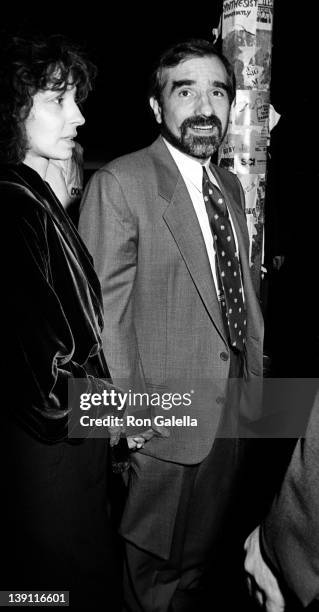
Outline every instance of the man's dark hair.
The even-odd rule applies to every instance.
[[[68,85],[76,86],[77,90],[77,101],[81,102],[86,98],[92,86],[92,82],[96,72],[95,66],[87,60],[77,45],[68,41],[62,35],[52,35],[46,38],[35,37],[29,38],[12,37],[2,48],[0,55],[0,163],[19,163],[26,157],[27,143],[25,131],[25,121],[29,114],[33,103],[33,96],[40,90],[50,89],[64,92]]]
[[[163,71],[168,68],[174,67],[187,60],[196,57],[205,57],[207,56],[218,57],[224,66],[228,75],[227,91],[230,103],[232,102],[235,96],[236,85],[234,72],[230,63],[227,59],[216,47],[213,43],[204,39],[190,39],[183,42],[178,43],[166,50],[160,57],[154,68],[150,78],[149,93],[149,97],[154,97],[160,104],[163,90],[165,86],[165,82],[163,76]]]

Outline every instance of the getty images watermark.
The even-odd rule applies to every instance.
[[[85,379],[69,379],[68,414],[68,434],[70,438],[85,438],[90,437],[103,438],[110,437],[111,428],[121,428],[129,436],[154,426],[182,430],[206,432],[213,437],[232,438],[277,438],[281,437],[298,438],[303,436],[314,395],[319,386],[319,379],[263,379],[253,378],[248,380],[238,379],[228,379],[166,381],[166,385],[150,384],[147,391],[137,391],[125,381],[118,387],[114,387],[110,381],[100,381],[89,377]]]
[[[161,393],[155,392],[150,394],[146,392],[143,393],[133,392],[130,388],[128,392],[116,391],[114,388],[109,390],[105,389],[100,393],[81,393],[80,398],[80,410],[85,411],[90,411],[92,407],[112,408],[118,411],[131,408],[138,409],[159,407],[166,412],[176,407],[191,407],[192,399],[193,390],[182,394],[166,392]],[[153,420],[149,417],[143,417],[136,414],[126,414],[122,417],[113,414],[109,414],[103,417],[92,417],[88,414],[83,414],[80,418],[80,423],[82,427],[95,426],[106,426],[104,427],[123,425],[135,427],[150,427]],[[154,415],[154,424],[160,426],[197,426],[197,419],[184,414],[180,419],[174,415],[170,417],[164,414]]]
[[[69,437],[86,437],[90,435],[96,437],[109,437],[109,428],[116,427],[122,427],[132,433],[152,427],[153,425],[161,427],[198,427],[198,419],[192,412],[192,405],[194,390],[179,392],[169,392],[162,390],[147,392],[138,392],[131,389],[124,391],[108,383],[97,391],[93,385],[93,390],[88,390],[88,379],[71,380],[69,384],[69,404],[70,408],[69,421]]]

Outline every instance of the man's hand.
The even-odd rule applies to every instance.
[[[246,540],[244,547],[246,554],[244,566],[248,575],[247,580],[250,595],[255,597],[260,605],[268,612],[282,612],[285,608],[285,602],[277,580],[264,560],[261,554],[259,541],[260,535],[260,527],[258,526],[249,536]]]
[[[128,436],[127,439],[128,446],[130,450],[138,450],[144,446],[145,442],[144,438],[140,435],[138,436]]]
[[[150,440],[154,437],[160,437],[165,438],[169,437],[170,433],[166,427],[153,425],[151,428],[141,433],[131,436],[127,436],[127,440],[130,450],[137,450],[144,447],[145,442]]]

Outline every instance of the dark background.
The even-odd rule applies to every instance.
[[[92,4],[92,8],[71,7],[66,1],[63,7],[56,3],[44,3],[41,8],[12,8],[1,21],[1,30],[14,33],[61,33],[84,45],[89,57],[98,67],[98,75],[94,90],[85,104],[86,125],[81,129],[79,139],[85,150],[86,166],[94,167],[115,157],[147,145],[156,137],[157,127],[148,108],[147,95],[147,82],[152,65],[158,54],[170,44],[186,37],[202,37],[210,39],[212,28],[217,26],[222,10],[222,0],[217,0],[206,4],[193,5],[191,9],[171,3],[169,7],[150,3],[143,8],[140,2],[128,7],[123,3],[114,4],[111,14],[109,5]],[[315,47],[317,22],[313,13],[314,7],[296,0],[274,0],[274,19],[271,99],[277,110],[281,113],[292,104],[293,95],[298,100],[307,93],[313,93],[311,81],[314,77],[315,59],[310,50]],[[301,13],[303,4],[305,8],[305,14]],[[174,6],[178,13],[173,14]]]

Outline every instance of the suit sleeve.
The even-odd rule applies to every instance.
[[[279,495],[275,501],[262,527],[262,543],[265,555],[272,565],[283,578],[283,580],[305,606],[309,605],[313,600],[319,599],[319,392],[317,394],[305,437],[299,440],[296,447]]]
[[[8,321],[11,321],[7,357],[9,377],[15,391],[24,395],[13,406],[16,418],[21,422],[39,438],[48,442],[54,442],[68,438],[68,422],[71,408],[68,399],[68,381],[72,378],[79,378],[83,380],[85,392],[99,391],[109,384],[105,381],[88,375],[84,364],[80,364],[74,359],[75,347],[71,329],[63,309],[63,303],[55,292],[50,265],[52,254],[48,246],[47,237],[47,218],[44,210],[37,211],[32,202],[25,197],[19,199],[18,195],[11,204],[20,212],[10,217],[10,239],[13,245],[7,267],[7,288]],[[93,348],[89,346],[87,358]]]
[[[145,390],[144,378],[134,323],[134,287],[137,270],[138,246],[138,223],[130,209],[119,180],[108,169],[103,169],[93,176],[84,194],[81,207],[79,231],[94,260],[94,266],[100,281],[102,289],[105,323],[103,334],[103,347],[110,372],[114,382],[126,389]]]

